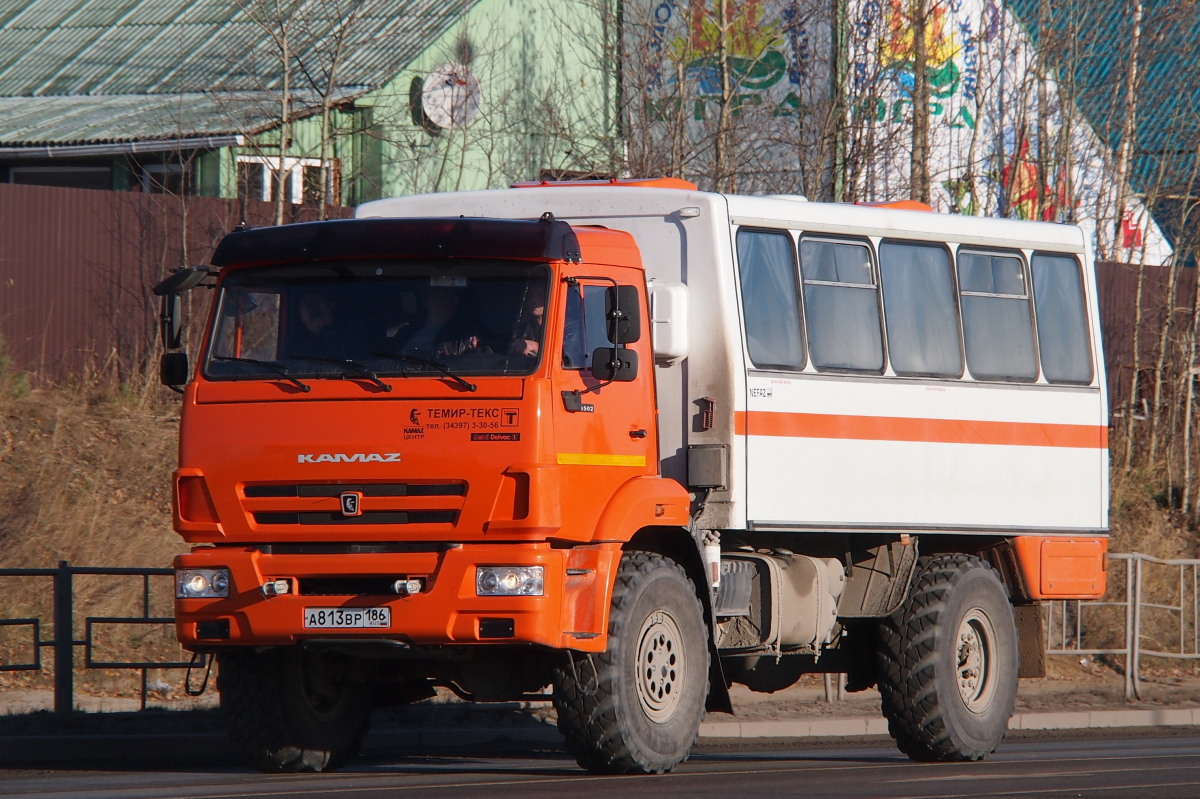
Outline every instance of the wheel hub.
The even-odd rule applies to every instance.
[[[994,650],[996,634],[990,618],[981,608],[972,608],[963,618],[956,637],[956,652],[957,682],[960,696],[967,709],[974,713],[985,713],[996,695],[996,681],[992,666],[997,655]]]
[[[677,622],[669,613],[659,610],[651,614],[644,623],[640,632],[637,656],[637,692],[639,701],[647,717],[655,723],[665,724],[674,716],[679,707],[682,687],[686,678],[686,667],[682,644],[683,637]]]

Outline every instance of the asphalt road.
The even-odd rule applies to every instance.
[[[608,797],[618,793],[625,797],[820,797],[896,799],[975,797],[1066,797],[1190,799],[1200,796],[1200,729],[1158,728],[1047,734],[1026,732],[1011,736],[989,760],[972,764],[915,764],[898,754],[889,740],[873,738],[854,742],[794,741],[707,743],[673,773],[659,777],[596,777],[582,772],[560,751],[527,746],[500,753],[409,754],[402,756],[373,753],[338,773],[313,775],[262,775],[234,766],[145,770],[0,770],[0,796],[70,797],[80,799],[231,799],[235,797],[353,797],[363,799],[410,796],[427,798],[488,797]]]

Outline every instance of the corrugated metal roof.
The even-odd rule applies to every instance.
[[[1134,161],[1130,181],[1135,191],[1150,192],[1196,191],[1196,151],[1200,136],[1200,52],[1200,7],[1195,2],[1181,3],[1176,0],[1143,0],[1143,16],[1139,55],[1140,78],[1137,93],[1134,139]],[[1040,49],[1075,87],[1075,103],[1101,138],[1116,152],[1124,131],[1127,72],[1131,50],[1133,21],[1128,4],[1103,0],[1073,0],[1051,3],[1040,0],[1008,0],[1008,4],[1030,31]]]
[[[242,106],[232,117],[257,120],[256,128],[269,123],[269,117],[252,112],[264,93],[277,92],[282,84],[282,71],[268,32],[251,14],[256,4],[211,0],[11,0],[0,7],[0,145],[112,141],[154,137],[167,129],[192,135],[228,131],[229,109]],[[340,29],[348,45],[337,71],[341,95],[364,92],[388,82],[480,0],[346,0],[338,5],[324,0],[299,0],[288,27],[291,50],[310,75],[320,75],[329,62],[328,47]],[[305,70],[293,69],[292,85],[311,92],[324,86],[303,86]],[[352,15],[350,23],[333,12]]]
[[[4,131],[0,139],[0,146],[13,147],[48,145],[68,146],[89,143],[107,143],[186,138],[227,134],[249,134],[274,127],[277,123],[279,96],[269,92],[253,92],[227,96],[219,94],[183,93],[176,95],[126,95],[0,98],[0,120],[4,120]],[[306,106],[314,112],[319,106],[319,97],[301,93],[293,98],[298,117],[304,115]],[[354,92],[340,92],[338,100],[352,99]]]

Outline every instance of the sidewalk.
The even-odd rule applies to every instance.
[[[117,709],[110,700],[107,713],[81,713],[63,721],[45,713],[0,716],[0,767],[95,765],[126,768],[175,762],[240,766],[223,733],[222,722],[211,705],[190,711],[110,712]],[[1192,678],[1143,685],[1142,699],[1126,703],[1119,678],[1021,681],[1016,712],[1009,723],[1010,730],[1057,730],[1098,728],[1174,726],[1200,727],[1200,679]],[[481,706],[445,700],[377,713],[363,748],[366,753],[510,746],[561,747],[549,703],[505,703]],[[880,714],[878,693],[873,690],[829,701],[818,679],[809,679],[774,695],[754,694],[737,685],[731,692],[737,715],[711,714],[700,726],[700,740],[847,738],[887,735],[887,724]]]
[[[1126,701],[1122,677],[1115,675],[1100,676],[1077,674],[1068,679],[1029,679],[1020,681],[1014,716],[1010,719],[1009,730],[1055,730],[1097,728],[1167,726],[1200,726],[1200,678],[1178,678],[1168,681],[1142,682],[1140,699]],[[701,739],[841,737],[854,736],[887,735],[887,722],[881,715],[879,693],[874,689],[829,700],[817,677],[772,695],[754,694],[739,685],[731,689],[736,716],[710,715],[701,726]]]

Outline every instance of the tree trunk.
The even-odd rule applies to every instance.
[[[281,18],[279,22],[281,39],[280,39],[282,74],[282,89],[280,101],[281,109],[281,118],[278,163],[274,196],[275,212],[274,216],[276,225],[283,225],[284,217],[286,185],[286,161],[291,131],[290,117],[291,65],[290,43],[288,36],[287,22]]]
[[[718,66],[721,88],[717,125],[714,141],[713,173],[712,178],[715,190],[719,192],[731,192],[735,190],[735,184],[729,164],[731,106],[733,99],[733,91],[730,75],[729,50],[730,4],[734,0],[717,0],[717,48]]]
[[[930,202],[930,182],[929,169],[930,147],[930,89],[928,73],[928,31],[931,24],[929,0],[914,0],[912,25],[913,35],[913,64],[914,86],[912,98],[912,146],[910,164],[910,182],[912,199],[926,203]]]
[[[1140,0],[1131,0],[1131,32],[1125,86],[1125,95],[1121,139],[1115,178],[1116,188],[1114,207],[1114,223],[1119,224],[1124,212],[1129,193],[1128,175],[1133,153],[1133,139],[1136,133],[1136,117],[1139,74],[1139,64],[1142,28],[1143,4]],[[1118,235],[1114,240],[1113,259],[1117,259],[1117,251],[1122,244]]]

